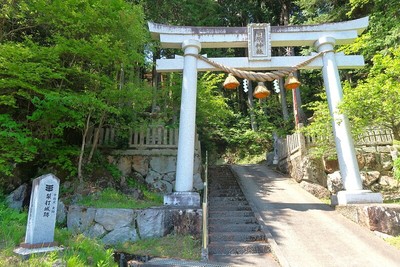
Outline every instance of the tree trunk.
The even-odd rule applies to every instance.
[[[287,121],[289,120],[289,114],[287,104],[286,94],[286,90],[284,87],[284,83],[283,78],[280,78],[279,81],[280,95],[281,99],[282,113],[284,120]]]
[[[255,119],[254,108],[253,90],[252,82],[250,81],[248,81],[248,103],[249,111],[251,122],[251,127],[254,132],[258,131],[258,127],[257,123]]]
[[[87,117],[86,123],[83,134],[82,139],[81,149],[78,164],[78,178],[81,184],[82,183],[83,183],[82,169],[84,152],[86,144],[86,138],[89,130],[91,114],[90,112]]]
[[[94,153],[97,148],[98,143],[100,135],[100,131],[104,124],[105,116],[105,112],[103,112],[100,118],[99,124],[95,131],[93,139],[93,141],[90,152],[88,157],[88,161],[86,162],[90,163],[93,157]]]

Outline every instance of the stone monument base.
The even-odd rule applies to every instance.
[[[195,192],[173,192],[173,193],[165,195],[164,196],[164,205],[172,206],[187,207],[193,207],[200,208],[200,197],[199,193]]]
[[[61,251],[65,248],[57,247],[59,246],[55,246],[51,247],[45,247],[31,248],[19,247],[15,249],[14,248],[14,253],[18,254],[20,256],[24,259],[29,259],[29,258],[32,254],[36,254],[47,253],[55,251]]]
[[[355,190],[353,191],[342,191],[338,192],[337,197],[337,204],[339,205],[356,204],[377,203],[383,203],[383,198],[381,193],[375,193],[369,190]]]

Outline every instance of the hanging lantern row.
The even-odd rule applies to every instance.
[[[266,87],[263,82],[258,82],[258,84],[254,91],[253,96],[259,99],[265,98],[269,96],[270,92]],[[236,89],[240,84],[236,78],[232,73],[229,73],[223,85],[224,88],[229,90]],[[301,83],[298,80],[292,73],[290,73],[287,78],[285,82],[284,86],[287,90],[291,90],[296,88],[300,86]]]

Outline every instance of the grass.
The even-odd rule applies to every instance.
[[[399,249],[400,249],[400,236],[395,236],[397,237],[393,237],[385,239],[385,241],[389,243],[391,245]]]
[[[96,208],[121,208],[140,209],[147,208],[155,206],[159,206],[163,204],[162,196],[155,193],[154,192],[144,191],[144,200],[138,200],[131,197],[127,195],[121,193],[112,188],[107,188],[103,190],[103,191],[83,197],[78,203],[79,205],[88,206]]]
[[[155,257],[170,258],[174,258],[190,260],[201,260],[201,241],[190,236],[174,235],[169,235],[164,237],[151,239],[141,240],[134,243],[125,243],[116,248],[127,253],[138,255],[146,255]]]
[[[400,199],[392,199],[388,200],[384,200],[384,203],[393,204],[400,204]]]
[[[261,154],[257,155],[248,155],[246,154],[245,156],[237,157],[235,159],[235,163],[238,164],[258,164],[266,160],[265,152]]]
[[[196,260],[200,258],[201,250],[201,246],[200,241],[195,239],[190,236],[169,236],[162,238],[157,238],[146,240],[142,240],[132,243],[127,243],[114,248],[107,248],[102,244],[100,240],[88,238],[81,234],[75,235],[67,229],[56,227],[54,240],[61,246],[65,248],[64,251],[33,255],[29,259],[24,261],[12,251],[24,240],[26,228],[27,216],[27,211],[19,212],[8,208],[5,204],[3,197],[0,194],[0,266],[42,267],[40,266],[48,267],[61,265],[71,267],[83,267],[87,266],[106,267],[115,267],[119,265],[114,262],[113,255],[114,249],[137,255],[147,255],[155,257],[170,257]]]

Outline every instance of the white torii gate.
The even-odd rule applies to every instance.
[[[338,204],[382,202],[381,194],[362,189],[362,183],[356,158],[353,140],[351,136],[349,122],[346,116],[338,113],[338,105],[342,101],[343,95],[338,69],[349,69],[360,68],[364,66],[364,58],[359,55],[346,55],[334,52],[335,45],[350,44],[368,27],[368,16],[360,19],[344,22],[315,25],[277,26],[270,26],[266,24],[251,24],[247,27],[206,27],[172,26],[149,22],[148,26],[153,38],[160,41],[162,48],[183,48],[185,57],[177,57],[173,59],[157,59],[157,72],[164,72],[183,71],[183,76],[180,119],[175,193],[165,198],[166,204],[187,205],[200,206],[199,199],[193,191],[193,169],[197,83],[197,71],[207,71],[218,70],[216,67],[197,57],[201,48],[249,48],[249,57],[221,58],[210,58],[213,62],[242,70],[280,70],[294,66],[311,58],[312,56],[271,57],[270,47],[309,46],[314,46],[322,55],[300,69],[322,69],[323,77],[333,126],[335,141],[339,164],[345,190],[338,193]]]

